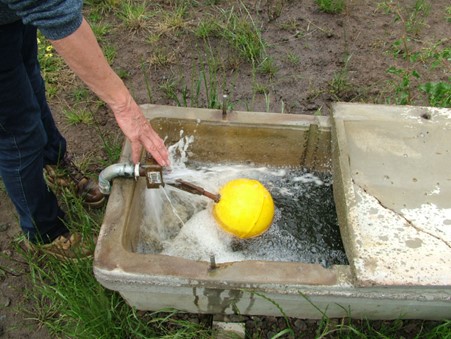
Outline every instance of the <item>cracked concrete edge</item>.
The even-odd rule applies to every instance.
[[[364,189],[358,187],[353,180],[349,162],[350,156],[346,148],[347,140],[345,132],[345,119],[368,119],[368,111],[375,115],[374,108],[382,109],[380,105],[358,105],[359,110],[367,111],[363,114],[354,114],[349,115],[346,111],[351,105],[355,112],[357,104],[335,104],[333,114],[337,114],[332,121],[332,147],[334,186],[334,196],[337,208],[337,214],[345,248],[350,264],[354,282],[356,286],[395,285],[449,286],[451,282],[451,273],[447,272],[446,267],[451,267],[451,258],[437,258],[439,268],[431,267],[440,273],[428,279],[429,274],[420,277],[412,275],[407,277],[399,274],[393,274],[393,266],[398,263],[387,260],[382,260],[374,253],[362,251],[365,236],[358,227],[360,220],[355,211],[358,197],[355,190]],[[403,113],[403,119],[423,119],[426,112],[442,115],[447,119],[451,117],[451,110],[438,110],[419,107],[409,107],[381,106],[385,114],[389,113],[390,119],[399,118],[399,114]],[[449,250],[449,244],[444,240],[426,231],[427,238],[431,237],[445,245]],[[391,211],[401,218],[401,223],[409,225],[409,219]],[[422,228],[412,227],[418,232],[422,232]],[[376,271],[377,266],[382,270]],[[390,109],[395,111],[395,117],[393,113]],[[380,203],[382,208],[387,209]],[[402,259],[398,264],[403,262]]]
[[[349,154],[345,151],[347,150],[339,147],[346,142],[344,134],[336,131],[344,131],[344,124],[343,120],[337,119],[332,119],[331,137],[332,149],[332,168],[334,188],[333,192],[339,226],[342,239],[346,254],[350,265],[353,283],[355,283],[355,270],[354,259],[357,253],[355,253],[356,250],[351,241],[351,235],[349,215],[349,207],[347,202],[353,199],[354,195],[351,177],[349,170]]]

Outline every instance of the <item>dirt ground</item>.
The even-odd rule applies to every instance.
[[[321,13],[313,0],[249,0],[242,1],[262,33],[263,40],[267,43],[266,53],[274,62],[274,72],[258,72],[254,77],[250,63],[237,56],[237,52],[228,46],[220,37],[209,38],[210,49],[206,50],[204,40],[195,36],[193,32],[201,19],[217,12],[211,1],[198,1],[198,5],[188,10],[185,21],[180,27],[157,32],[159,26],[151,25],[146,30],[130,31],[111,13],[105,14],[103,20],[110,23],[110,31],[102,39],[102,46],[111,45],[117,51],[112,66],[122,74],[138,103],[177,105],[167,94],[167,85],[174,80],[175,88],[191,83],[199,73],[193,70],[207,62],[209,52],[219,56],[217,79],[228,95],[233,109],[242,110],[282,112],[296,114],[330,114],[330,103],[338,101],[377,103],[396,103],[397,94],[409,92],[409,103],[413,105],[429,105],[426,95],[416,89],[420,84],[432,81],[449,82],[450,62],[442,59],[438,67],[431,67],[433,57],[425,57],[427,52],[436,49],[450,48],[451,24],[446,9],[450,5],[448,0],[429,1],[432,8],[408,43],[409,55],[419,52],[423,57],[413,61],[402,58],[402,47],[397,58],[394,45],[404,35],[403,22],[378,7],[379,1],[348,0],[346,10],[340,14]],[[4,189],[0,188],[0,338],[49,338],[47,331],[28,318],[34,317],[32,306],[28,302],[24,292],[31,284],[26,268],[11,242],[20,232],[16,215]],[[80,107],[71,94],[81,84],[64,69],[58,92],[50,98],[50,103],[59,127],[67,139],[70,152],[74,154],[76,163],[83,164],[94,178],[110,160],[103,147],[105,138],[112,140],[122,137],[109,111],[103,106],[94,106],[96,124],[70,125],[63,112],[71,107]],[[408,86],[400,87],[401,77],[387,72],[390,67],[405,70],[404,75],[416,71],[420,77],[408,76]],[[217,6],[223,9],[240,8],[240,1],[218,0]],[[173,10],[175,1],[157,0],[152,5],[167,11]],[[161,35],[158,41],[149,44],[149,36],[152,32]],[[401,1],[407,9],[416,1]],[[152,87],[150,99],[147,83]],[[256,90],[257,84],[265,89]],[[89,7],[86,13],[89,19]]]

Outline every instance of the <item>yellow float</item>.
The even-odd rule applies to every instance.
[[[224,230],[238,237],[243,239],[255,237],[265,232],[271,225],[274,215],[274,203],[270,193],[258,180],[241,178],[230,181],[220,189],[220,200],[213,208],[213,214],[216,220]]]

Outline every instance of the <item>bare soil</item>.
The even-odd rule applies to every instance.
[[[450,48],[451,24],[446,9],[450,5],[448,0],[429,1],[431,6],[429,14],[421,20],[416,33],[411,35],[407,51],[401,47],[397,57],[393,44],[405,34],[402,21],[380,9],[377,1],[363,0],[348,0],[346,10],[340,14],[321,13],[313,0],[218,0],[216,6],[210,5],[213,1],[204,0],[189,8],[182,25],[163,29],[158,24],[163,17],[157,16],[148,19],[148,27],[136,30],[127,29],[112,12],[104,14],[101,21],[111,24],[109,33],[102,38],[102,46],[113,46],[117,53],[111,65],[123,76],[138,103],[150,103],[176,105],[176,101],[168,96],[163,87],[173,81],[178,95],[182,97],[180,90],[185,84],[190,85],[199,78],[199,65],[207,65],[209,52],[218,57],[217,80],[222,86],[218,94],[228,93],[233,110],[271,111],[298,114],[330,114],[330,104],[337,101],[379,103],[396,103],[401,77],[387,73],[389,67],[418,72],[419,78],[412,76],[408,78],[409,103],[413,105],[429,105],[426,95],[417,89],[418,85],[431,81],[449,82],[450,62],[443,59],[436,68],[431,66],[433,59],[424,57],[414,61],[403,59],[402,54],[427,53],[439,42],[438,49]],[[58,90],[49,100],[57,123],[68,142],[70,152],[74,154],[75,161],[95,178],[102,167],[112,162],[104,148],[105,140],[122,140],[122,136],[111,114],[106,107],[94,103],[91,95],[81,103],[74,98],[74,90],[82,86],[67,69],[63,69],[56,83]],[[4,190],[0,188],[0,338],[50,338],[48,332],[29,319],[35,316],[32,305],[24,292],[30,288],[30,278],[20,256],[15,249],[14,240],[20,232],[15,211]],[[245,60],[220,37],[211,37],[207,43],[193,33],[200,20],[210,17],[220,18],[220,9],[229,10],[233,7],[240,15],[247,15],[241,4],[245,5],[267,44],[265,53],[274,60],[277,71],[273,74],[257,72],[254,76],[250,63]],[[71,125],[63,112],[69,108],[88,109],[94,113],[96,123]],[[276,334],[278,320],[253,317],[247,326],[264,337],[269,333]],[[314,337],[315,321],[298,320],[299,334]],[[174,11],[176,1],[156,0],[148,8]],[[408,329],[398,334],[409,337],[420,331],[423,321],[408,322]],[[404,9],[411,8],[414,1],[402,1]],[[156,42],[150,43],[149,38],[152,34],[161,36]],[[206,105],[204,93],[200,106]],[[194,93],[188,90],[188,96],[194,97]],[[85,9],[89,20],[90,9]],[[260,84],[264,90],[255,90]],[[150,98],[147,83],[150,84]]]

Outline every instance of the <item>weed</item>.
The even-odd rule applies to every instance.
[[[318,5],[320,10],[326,13],[333,14],[337,14],[342,12],[345,8],[345,0],[315,0],[316,4]]]
[[[322,116],[323,114],[322,110],[323,106],[321,106],[312,114],[315,116]]]
[[[38,31],[37,46],[38,44],[38,58],[41,70],[42,75],[46,82],[47,92],[48,96],[51,97],[57,93],[58,87],[58,83],[60,82],[61,70],[64,64],[63,60],[54,52],[54,48],[46,38]]]
[[[170,78],[164,80],[162,84],[159,85],[159,89],[162,90],[168,99],[176,101],[176,105],[181,106],[181,104],[177,96],[177,84],[175,80]]]
[[[400,3],[395,0],[388,0],[378,4],[378,9],[383,9],[386,13],[394,15],[394,22],[402,22],[403,33],[400,39],[396,40],[393,46],[395,56],[402,55],[405,59],[409,59],[410,54],[409,43],[411,36],[415,36],[418,35],[422,28],[426,27],[425,19],[429,14],[430,6],[427,0],[415,0],[414,5],[410,7]]]
[[[149,57],[148,61],[151,66],[160,67],[164,67],[174,63],[176,59],[175,53],[173,52],[167,52],[165,49],[161,48],[157,48],[151,53],[153,54]]]
[[[186,83],[184,76],[181,81],[182,84],[179,90],[176,80],[167,79],[160,87],[165,93],[168,98],[175,101],[178,106],[189,107],[196,107],[213,108],[217,109],[221,108],[221,103],[219,98],[219,94],[221,88],[217,74],[212,67],[207,65],[198,70],[198,75],[192,74],[190,83]]]
[[[95,15],[100,17],[107,13],[115,11],[119,6],[121,2],[120,0],[85,0],[83,5],[90,7],[91,11],[91,13],[95,13]]]
[[[154,28],[159,35],[164,34],[178,30],[186,26],[186,22],[185,18],[187,11],[188,7],[186,3],[182,3],[181,5],[176,5],[174,9],[170,11],[163,12],[162,16],[158,18],[157,22]]]
[[[451,107],[451,82],[430,82],[420,85],[419,89],[427,94],[428,99],[430,106],[439,107]]]
[[[105,41],[105,37],[111,30],[111,25],[103,23],[97,22],[95,22],[90,25],[99,43],[103,43]]]
[[[282,30],[291,31],[293,32],[298,30],[299,28],[299,23],[296,19],[292,18],[293,19],[289,19],[286,21],[282,22],[279,26]]]
[[[266,85],[258,82],[254,82],[253,86],[254,92],[254,93],[261,94],[268,94],[269,92],[269,87]]]
[[[428,0],[416,0],[414,4],[409,13],[408,18],[406,21],[406,28],[407,32],[414,35],[418,35],[422,28],[427,27],[425,22],[425,18],[429,15],[431,6],[428,2]]]
[[[270,97],[270,93],[266,93],[264,94],[265,98],[265,110],[266,108],[265,112],[270,112],[270,104],[271,102]]]
[[[329,90],[331,95],[333,96],[334,100],[340,101],[349,101],[354,98],[356,94],[351,83],[349,81],[348,65],[351,58],[349,55],[346,60],[343,67],[337,71],[334,75],[332,79],[329,83]]]
[[[437,68],[442,66],[447,67],[447,63],[451,61],[451,47],[443,47],[444,43],[447,42],[447,38],[434,43],[430,48],[425,48],[420,52],[412,53],[410,61],[414,62],[416,61],[420,61],[424,63],[430,62],[430,66],[432,69]]]
[[[225,66],[227,69],[235,71],[238,70],[243,61],[242,60],[240,57],[234,54],[230,54],[232,55],[228,55],[226,60],[225,61]]]
[[[130,74],[128,70],[126,69],[121,68],[117,68],[116,71],[117,75],[122,79],[126,79],[130,77]]]
[[[204,39],[220,35],[219,34],[219,27],[216,21],[212,19],[206,19],[208,20],[203,20],[198,23],[196,29],[194,30],[194,34],[198,37]]]
[[[447,320],[442,323],[431,329],[428,336],[430,338],[444,338],[449,339],[451,336],[451,320]]]
[[[83,124],[90,125],[93,123],[93,119],[92,115],[89,111],[83,110],[67,109],[63,109],[63,113],[67,120],[70,125],[74,125]]]
[[[273,58],[271,57],[267,57],[263,59],[263,61],[258,65],[257,69],[259,73],[267,75],[271,77],[275,76],[278,70],[278,68]]]
[[[136,31],[148,28],[148,24],[151,14],[147,9],[145,1],[137,4],[129,0],[121,2],[119,10],[116,15],[122,21],[126,28],[132,31]]]
[[[81,86],[74,88],[74,89],[72,93],[73,97],[77,103],[86,102],[89,97],[91,93],[87,87],[85,86]]]
[[[102,46],[102,49],[105,57],[108,63],[111,65],[113,64],[115,57],[116,59],[117,52],[116,48],[112,45],[109,44]]]
[[[106,155],[106,159],[102,159],[102,167],[106,167],[106,166],[119,161],[122,150],[124,140],[121,134],[107,134],[101,131],[100,128],[97,128],[99,136],[102,142],[102,149]]]
[[[221,37],[228,41],[233,48],[243,57],[254,65],[258,65],[266,55],[265,48],[265,44],[262,38],[260,30],[256,26],[252,18],[244,5],[243,4],[243,9],[247,15],[237,14],[235,8],[233,7],[229,10],[221,10],[221,12],[224,22],[219,24],[219,30]]]
[[[286,55],[287,59],[292,65],[296,66],[300,64],[301,60],[300,56],[292,52],[288,52]]]
[[[396,104],[403,105],[408,105],[413,103],[412,93],[413,87],[411,82],[413,78],[420,78],[420,74],[415,70],[408,70],[401,68],[394,67],[390,67],[386,72],[393,75],[395,75],[398,81],[390,81],[394,89],[395,95],[394,99]]]
[[[149,43],[151,45],[157,44],[159,41],[161,37],[161,35],[157,33],[152,33],[147,37],[146,42]]]
[[[294,332],[291,325],[290,320],[285,312],[281,306],[275,301],[268,297],[264,294],[253,291],[251,293],[269,302],[276,307],[284,319],[287,327],[284,331],[284,333],[294,336]]]
[[[268,18],[271,21],[276,19],[280,17],[284,6],[284,0],[272,0],[266,2],[266,10]]]
[[[447,6],[449,7],[446,7],[445,14],[446,12],[445,17],[447,21],[447,22],[451,22],[451,6]]]

